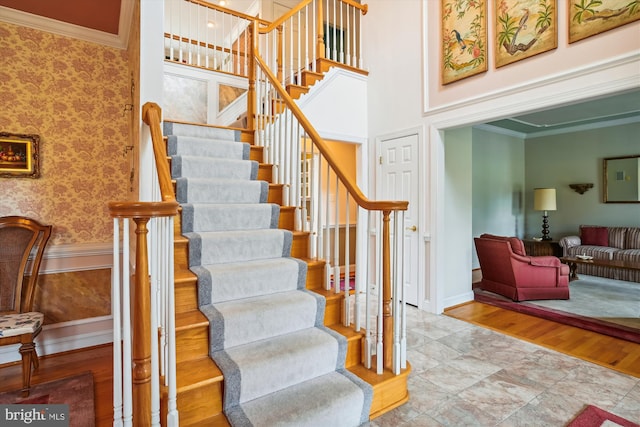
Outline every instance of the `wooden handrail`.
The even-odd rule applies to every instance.
[[[240,12],[229,9],[201,0],[185,0],[185,1],[205,7],[223,12],[227,14],[239,17],[245,19],[249,21],[257,21],[265,24],[269,24],[269,21],[267,21],[255,16],[251,16]]]
[[[272,31],[284,23],[288,19],[290,18],[301,10],[306,6],[314,0],[304,0],[299,3],[296,6],[280,17],[277,20],[266,24],[268,25],[259,29],[259,33],[263,34],[268,33]]]
[[[163,201],[175,201],[175,195],[171,179],[167,157],[166,148],[164,144],[162,130],[160,125],[161,119],[161,108],[155,103],[144,103],[142,111],[142,119],[148,125],[150,129],[160,189],[161,197]]]
[[[313,0],[304,0],[299,3],[293,8],[276,20],[270,23],[265,27],[260,28],[259,31],[262,34],[267,33],[272,31],[301,10],[309,4],[313,2]],[[359,4],[352,0],[338,0],[341,2],[349,5],[361,10],[364,16],[368,11],[368,4]],[[318,0],[321,8],[322,0]],[[190,1],[195,1],[193,0],[187,0]]]
[[[408,205],[408,201],[376,201],[368,199],[359,188],[344,171],[326,143],[304,115],[301,110],[282,86],[257,52],[255,54],[256,60],[276,91],[293,114],[327,161],[356,203],[363,208],[368,210],[377,211],[407,210]]]
[[[236,55],[244,57],[249,56],[248,53],[241,51],[237,49],[221,47],[210,43],[207,43],[190,38],[184,37],[177,35],[172,35],[165,32],[164,35],[164,39],[169,39],[202,47],[220,52]]]

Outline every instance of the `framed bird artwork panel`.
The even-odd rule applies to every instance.
[[[557,48],[558,41],[557,30],[557,0],[495,0],[495,62],[496,68]]]
[[[618,27],[635,21],[640,20],[640,0],[573,0],[570,5],[568,14],[569,38],[569,44],[583,39]]]
[[[441,56],[442,84],[445,85],[487,71],[487,27],[486,0],[441,0],[441,46],[442,52]]]

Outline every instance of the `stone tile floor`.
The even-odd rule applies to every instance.
[[[370,427],[425,426],[499,426],[503,427],[564,426],[578,414],[586,404],[591,404],[640,424],[640,378],[627,375],[569,356],[443,315],[434,315],[409,307],[407,318],[408,359],[413,368],[408,381],[410,396],[408,403],[372,421]]]

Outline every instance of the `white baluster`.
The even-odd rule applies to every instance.
[[[111,291],[112,301],[113,335],[113,405],[114,409],[113,424],[114,427],[121,427],[123,424],[123,414],[122,410],[123,404],[123,389],[122,378],[123,372],[122,357],[121,303],[120,305],[121,290],[120,252],[120,224],[118,218],[113,218],[113,257],[112,280],[112,287]]]
[[[122,339],[123,345],[123,350],[122,354],[123,360],[123,413],[124,427],[132,426],[133,411],[132,404],[133,397],[132,388],[132,348],[131,325],[130,277],[131,272],[129,266],[130,266],[129,221],[126,217],[123,221],[123,246],[122,250],[123,254],[122,297],[122,313],[123,319],[122,326],[123,334]]]

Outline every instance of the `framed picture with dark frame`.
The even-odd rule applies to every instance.
[[[496,0],[495,20],[495,64],[496,68],[557,48],[558,41],[557,32],[557,13],[556,0]]]
[[[569,30],[569,44],[601,33],[635,21],[640,20],[640,2],[636,0],[581,0],[569,2],[568,24]]]
[[[487,17],[486,13],[487,7],[486,0],[467,1],[449,0],[441,0],[441,72],[442,85],[445,85],[487,71]]]
[[[39,153],[39,136],[32,134],[16,134],[4,132],[0,132],[0,177],[14,177],[37,178],[40,176]]]

